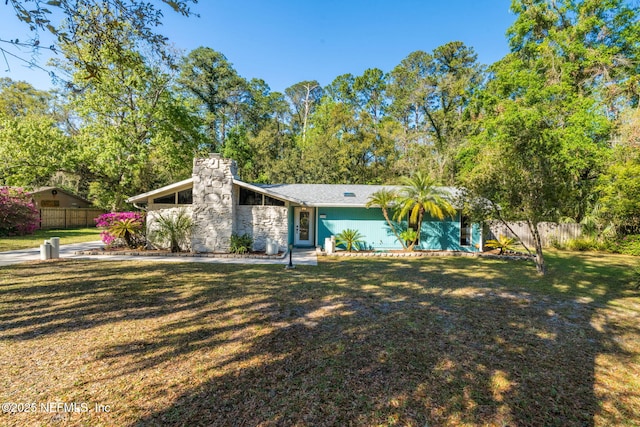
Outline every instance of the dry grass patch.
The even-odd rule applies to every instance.
[[[627,285],[627,270],[634,260],[623,256],[573,255],[559,252],[550,254],[551,275],[539,279],[530,264],[462,258],[436,259],[324,259],[319,266],[286,271],[280,266],[248,266],[205,264],[171,264],[77,260],[0,268],[0,402],[37,403],[55,402],[87,404],[77,412],[0,413],[1,425],[265,425],[413,425],[417,426],[502,425],[637,425],[640,421],[640,331],[637,323],[640,299]],[[96,404],[109,407],[109,412],[96,411]]]

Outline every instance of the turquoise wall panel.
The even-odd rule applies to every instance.
[[[294,243],[294,231],[295,227],[294,222],[294,207],[290,205],[288,209],[288,244],[291,245]]]
[[[374,208],[318,208],[318,244],[324,247],[325,238],[335,235],[346,229],[355,229],[365,236],[366,247],[369,249],[379,249],[400,248],[401,246],[396,239],[385,220],[380,209]]]
[[[318,208],[318,223],[317,244],[324,247],[325,238],[339,233],[346,229],[357,229],[363,236],[367,249],[400,249],[401,245],[393,234],[384,218],[380,209],[374,208]],[[447,218],[441,221],[433,218],[424,218],[421,235],[422,241],[418,248],[428,250],[446,250],[472,252],[478,251],[481,233],[481,228],[479,224],[472,224],[472,241],[470,246],[460,246],[460,218],[459,214],[452,218]]]

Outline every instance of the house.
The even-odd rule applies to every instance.
[[[43,208],[87,208],[92,207],[92,203],[85,199],[63,189],[56,187],[40,187],[30,192],[38,209]]]
[[[366,247],[374,250],[401,248],[400,244],[389,228],[379,208],[365,208],[366,204],[372,193],[389,186],[375,185],[325,184],[251,184],[239,180],[236,175],[236,163],[212,153],[209,158],[194,159],[193,174],[191,178],[142,194],[131,197],[126,201],[147,210],[148,224],[151,228],[158,213],[185,209],[192,217],[194,224],[191,240],[191,251],[196,252],[227,252],[232,233],[253,235],[255,250],[265,250],[267,237],[276,240],[283,250],[290,244],[300,247],[323,247],[326,238],[337,234],[346,229],[357,229],[364,237]],[[482,233],[480,224],[473,224],[459,212],[454,217],[441,220],[425,218],[422,228],[421,249],[476,252],[482,249]],[[448,189],[452,194],[455,189]]]

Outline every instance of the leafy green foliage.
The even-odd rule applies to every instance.
[[[407,250],[412,251],[418,239],[418,231],[411,228],[407,228],[399,233],[399,239],[403,247]]]
[[[167,243],[171,252],[180,252],[188,243],[193,225],[192,217],[183,209],[179,209],[175,212],[171,211],[165,213],[159,212],[155,218],[154,230],[150,233],[149,239],[156,245],[163,246]]]
[[[240,235],[234,232],[231,236],[229,252],[237,254],[244,254],[250,252],[252,249],[253,241],[253,237],[247,233]]]
[[[625,235],[606,240],[605,248],[610,252],[628,255],[640,256],[640,235]]]
[[[350,229],[346,229],[336,235],[336,244],[344,246],[346,251],[351,252],[354,250],[360,250],[364,241],[364,237],[358,230]]]

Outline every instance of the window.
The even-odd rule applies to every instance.
[[[191,187],[190,189],[183,190],[177,193],[178,199],[178,204],[192,204],[193,202],[192,191]]]
[[[472,227],[468,217],[464,215],[461,215],[460,220],[460,246],[471,246],[472,231]]]
[[[239,197],[239,205],[262,205],[262,194],[249,190],[245,188],[241,187]]]
[[[58,200],[42,200],[40,203],[41,207],[59,207],[60,205],[60,201]]]
[[[269,206],[285,206],[285,202],[281,200],[273,198],[269,196],[265,195],[264,198],[264,205]]]
[[[172,193],[161,197],[155,198],[153,201],[154,204],[175,204],[175,193]]]

